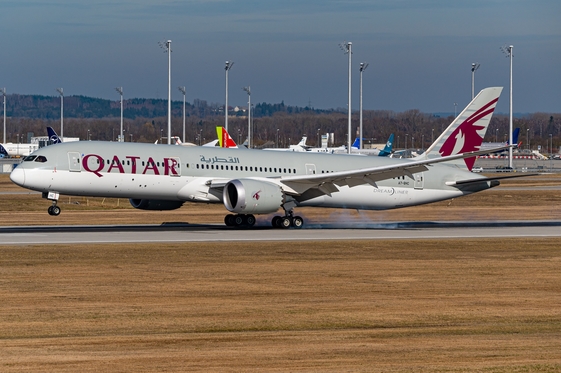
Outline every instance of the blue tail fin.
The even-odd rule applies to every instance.
[[[50,144],[55,144],[62,143],[62,140],[57,134],[52,127],[47,127],[47,132],[49,140],[52,143]]]
[[[518,144],[518,140],[519,136],[520,128],[515,128],[512,136],[513,140],[512,144],[508,144],[510,145],[514,144]]]
[[[392,133],[388,139],[388,140],[385,146],[380,152],[378,155],[381,156],[389,156],[391,153],[393,149],[394,134]]]
[[[355,138],[355,139],[352,145],[351,146],[352,148],[356,148],[358,149],[360,145],[360,138]]]

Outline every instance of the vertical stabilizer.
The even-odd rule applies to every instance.
[[[453,155],[467,152],[480,150],[483,139],[487,131],[492,116],[503,87],[490,87],[482,90],[454,120],[449,126],[423,154],[417,157],[417,159],[429,158]],[[462,159],[449,162],[466,169],[471,170],[475,161],[475,157]]]

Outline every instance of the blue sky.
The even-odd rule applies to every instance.
[[[370,63],[363,76],[363,108],[399,111],[418,109],[424,112],[454,112],[454,102],[462,109],[471,97],[471,62],[482,64],[475,77],[476,91],[486,86],[505,86],[497,111],[508,113],[509,61],[499,48],[505,44],[514,46],[514,112],[561,112],[561,2],[557,0],[473,0],[469,1],[441,0],[160,0],[156,1],[140,0],[0,0],[0,87],[5,87],[8,93],[57,95],[55,88],[62,87],[66,95],[82,95],[118,100],[117,86],[122,86],[125,97],[167,98],[167,56],[158,45],[158,41],[172,40],[172,96],[175,101],[183,98],[177,86],[186,86],[188,102],[198,98],[213,103],[223,103],[225,94],[224,61],[229,60],[236,62],[229,74],[229,104],[246,106],[247,96],[242,87],[251,85],[252,101],[304,106],[310,103],[317,108],[346,108],[348,58],[337,45],[345,40],[353,43],[352,70],[353,109],[358,109],[360,61]]]

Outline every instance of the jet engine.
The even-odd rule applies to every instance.
[[[232,212],[243,214],[266,214],[276,212],[284,201],[284,195],[280,187],[276,184],[264,181],[249,179],[235,179],[226,184],[223,191],[223,201],[226,209]]]
[[[145,210],[172,210],[180,208],[183,204],[183,201],[160,200],[140,199],[132,199],[132,197],[129,201],[133,207],[138,209]]]

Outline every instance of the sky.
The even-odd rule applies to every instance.
[[[363,75],[363,108],[367,110],[389,110],[397,112],[415,109],[428,113],[460,111],[471,99],[471,64],[477,62],[481,66],[475,73],[475,91],[491,86],[505,86],[496,112],[509,113],[509,58],[499,50],[502,45],[513,45],[513,111],[517,113],[561,113],[561,0],[549,0],[222,0],[0,0],[0,87],[11,93],[57,96],[56,88],[63,88],[65,96],[80,95],[116,100],[121,99],[115,87],[123,87],[124,98],[168,98],[168,56],[158,43],[171,39],[172,100],[183,100],[179,86],[185,86],[187,102],[198,99],[221,104],[225,101],[225,61],[235,61],[229,73],[229,105],[245,106],[248,98],[242,87],[250,86],[252,103],[266,102],[326,109],[348,107],[348,57],[338,45],[352,41],[352,109],[359,109],[360,62],[369,64]]]

